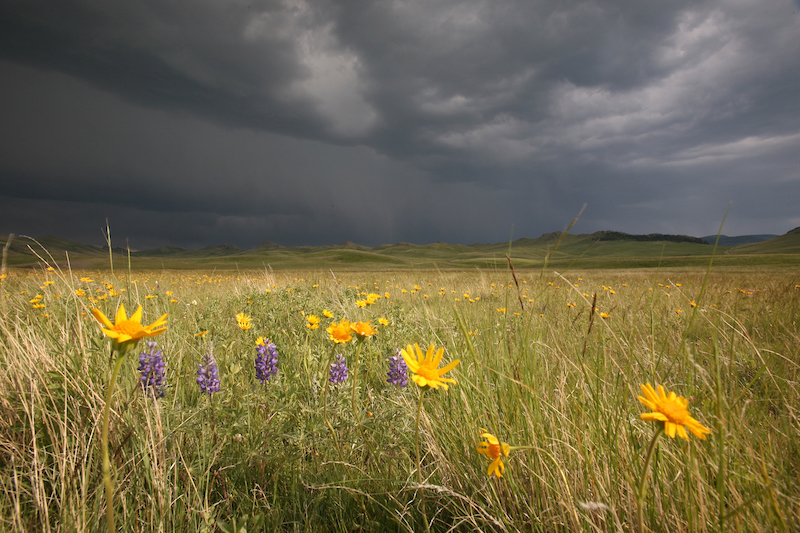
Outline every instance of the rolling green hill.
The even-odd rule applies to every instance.
[[[768,240],[756,243],[745,244],[733,247],[728,252],[728,254],[800,254],[800,226],[784,234]]]
[[[226,244],[193,250],[170,246],[130,253],[131,267],[135,269],[210,269],[331,269],[376,270],[505,268],[507,264],[506,254],[510,253],[516,268],[542,268],[546,260],[552,268],[620,268],[695,267],[707,265],[713,252],[713,246],[698,238],[678,235],[631,235],[618,232],[604,231],[590,234],[565,234],[558,232],[545,234],[538,238],[522,238],[510,243],[479,243],[463,245],[438,242],[422,245],[407,243],[386,244],[372,248],[349,242],[328,246],[285,247],[269,241],[249,250]],[[31,267],[40,263],[37,254],[50,262],[49,255],[63,268],[68,260],[72,268],[108,268],[108,252],[106,248],[76,243],[48,235],[35,242],[31,238],[18,237],[13,240],[6,258],[9,267]],[[763,242],[718,248],[714,264],[733,266],[796,264],[800,261],[800,227],[785,234]],[[128,268],[128,250],[114,248],[115,268]],[[0,247],[5,246],[5,239],[0,239]]]

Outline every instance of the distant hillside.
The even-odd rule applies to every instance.
[[[761,242],[739,245],[730,249],[725,253],[732,254],[796,254],[800,253],[800,226],[782,235]]]
[[[746,244],[756,243],[768,240],[779,236],[778,235],[772,234],[755,234],[751,235],[733,236],[720,235],[719,244],[721,246],[736,246]],[[710,244],[715,244],[717,237],[716,235],[711,235],[700,238],[704,241]]]
[[[82,244],[53,236],[44,236],[35,239],[27,236],[16,235],[12,240],[7,252],[9,259],[19,256],[30,258],[38,254],[46,257],[48,253],[58,260],[65,258],[66,254],[73,256],[108,256],[108,249],[104,247]],[[0,251],[6,244],[8,238],[0,238]],[[114,253],[122,253],[126,251],[121,248],[113,248]]]
[[[164,246],[156,249],[130,252],[132,269],[164,268],[183,269],[228,268],[328,269],[491,268],[503,268],[507,266],[506,254],[510,251],[516,268],[542,268],[546,261],[551,268],[652,268],[670,266],[693,266],[707,264],[714,248],[706,240],[684,235],[653,234],[637,235],[614,231],[599,231],[591,234],[565,234],[558,232],[544,234],[537,238],[521,238],[511,243],[479,243],[464,245],[439,242],[421,245],[403,242],[369,247],[350,242],[325,246],[283,246],[267,240],[253,249],[243,249],[227,244],[196,249],[186,249],[175,246]],[[16,238],[10,247],[7,262],[9,267],[31,267],[41,263],[28,245],[49,262],[44,249],[62,266],[66,266],[67,255],[73,268],[108,268],[108,250],[101,247],[80,244],[55,237],[42,237],[38,246],[29,238]],[[745,265],[762,264],[794,264],[800,257],[800,227],[784,235],[760,242],[729,247],[723,245],[718,249],[715,264]],[[127,250],[115,248],[114,253],[127,265]],[[0,239],[0,248],[5,244],[4,239]]]

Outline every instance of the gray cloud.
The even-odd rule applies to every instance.
[[[800,19],[798,3],[785,0],[672,2],[665,3],[573,1],[468,2],[381,1],[355,6],[348,2],[238,1],[11,0],[0,7],[0,175],[3,179],[0,230],[99,240],[90,234],[108,218],[142,247],[169,244],[195,246],[222,241],[249,247],[267,239],[286,244],[326,244],[351,240],[370,245],[399,241],[500,242],[510,235],[532,236],[562,228],[587,203],[577,231],[677,232],[698,235],[715,232],[729,202],[734,202],[725,233],[781,233],[800,224],[793,198],[800,186]]]

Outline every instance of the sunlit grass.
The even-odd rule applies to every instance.
[[[94,307],[111,317],[121,302],[130,310],[142,305],[144,324],[167,314],[168,330],[155,339],[167,365],[165,397],[156,399],[140,390],[137,356],[124,363],[110,407],[110,450],[118,528],[125,531],[270,531],[420,531],[426,515],[432,530],[635,531],[639,482],[655,424],[639,419],[646,409],[637,399],[642,383],[661,384],[689,400],[692,416],[712,431],[705,440],[662,439],[652,458],[643,523],[652,531],[794,531],[800,526],[800,431],[798,386],[800,293],[796,273],[764,270],[712,271],[701,299],[704,270],[547,272],[517,270],[519,291],[507,270],[387,272],[157,271],[51,271],[11,271],[0,283],[0,531],[103,531],[106,523],[99,435],[111,365],[109,344],[91,313]],[[423,391],[410,378],[404,388],[388,382],[389,358],[413,343],[444,348],[442,365],[460,360],[445,376],[458,381],[447,389]],[[476,449],[487,433],[515,446],[512,454],[502,455],[502,478],[487,475],[487,456]],[[275,344],[279,371],[260,384],[255,367],[259,337]],[[220,391],[203,395],[196,382],[198,365],[212,353],[219,368]],[[349,382],[329,384],[329,363],[341,353],[350,364]],[[369,324],[378,333],[338,344],[348,333],[335,327],[344,321]],[[418,426],[420,457],[415,456]]]

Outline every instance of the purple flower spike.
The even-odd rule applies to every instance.
[[[157,343],[153,341],[147,342],[148,351],[140,353],[139,360],[140,384],[145,394],[149,395],[152,394],[153,399],[164,397],[166,387],[165,364],[162,350],[155,350]]]
[[[387,382],[391,384],[403,387],[407,386],[408,380],[408,367],[404,359],[400,354],[400,350],[398,348],[395,355],[389,357],[389,369]]]
[[[212,354],[210,352],[205,354],[203,361],[198,368],[197,374],[198,376],[196,380],[202,393],[209,395],[220,390],[220,384],[218,367]]]
[[[330,374],[329,381],[333,384],[341,383],[348,379],[348,370],[345,359],[343,355],[339,354],[337,357],[335,362],[330,365]]]
[[[265,338],[258,344],[256,349],[257,353],[255,364],[256,377],[262,384],[277,373],[278,355],[276,345]]]

